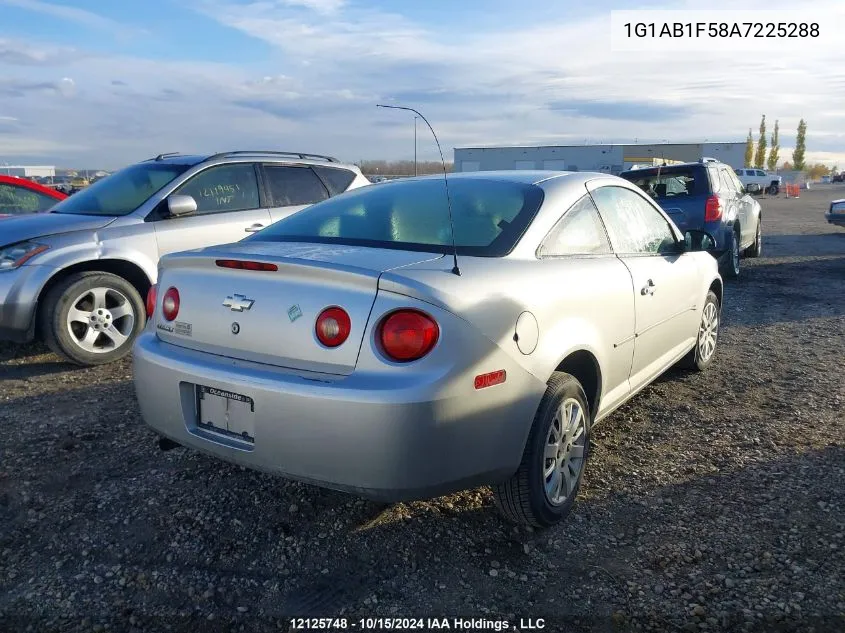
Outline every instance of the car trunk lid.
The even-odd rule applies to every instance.
[[[176,345],[238,359],[321,373],[347,375],[353,371],[382,272],[441,257],[437,254],[321,244],[252,242],[170,255],[162,259],[156,311],[156,330],[160,339]],[[316,338],[315,325],[319,313],[330,306],[340,306],[350,315],[351,327],[348,339],[335,349],[326,347]],[[172,322],[164,319],[161,306],[164,295],[171,286],[178,289],[180,300],[178,315]],[[218,260],[250,261],[273,265],[278,269],[269,271],[225,268],[217,264]]]
[[[701,196],[697,195],[680,198],[668,198],[656,201],[660,205],[681,231],[685,231],[689,229],[702,229],[705,224],[705,212],[707,196]]]

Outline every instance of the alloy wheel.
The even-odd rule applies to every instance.
[[[84,291],[71,302],[66,321],[67,328],[75,344],[88,353],[106,353],[118,349],[128,341],[135,325],[136,316],[131,301],[121,292],[113,288],[97,287]]]
[[[711,358],[716,348],[718,334],[719,318],[718,310],[715,304],[711,301],[706,304],[703,311],[699,332],[698,341],[698,350],[701,361],[705,363]]]
[[[584,465],[586,430],[586,417],[580,403],[575,398],[568,398],[559,407],[551,424],[545,444],[543,466],[544,489],[548,501],[553,505],[561,505],[568,499],[577,486]]]

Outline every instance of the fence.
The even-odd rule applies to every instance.
[[[796,198],[800,197],[800,184],[787,184],[789,183],[783,185],[783,190],[784,188],[786,198]]]

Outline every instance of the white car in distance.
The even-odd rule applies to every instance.
[[[744,168],[740,169],[735,169],[735,172],[742,183],[750,193],[753,188],[749,188],[749,185],[757,185],[760,187],[759,191],[765,191],[772,195],[778,195],[782,182],[782,177],[775,174],[768,174],[765,170],[753,168]]]

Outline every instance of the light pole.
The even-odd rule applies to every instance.
[[[417,124],[418,116],[414,116],[414,176],[418,176],[417,161]]]

